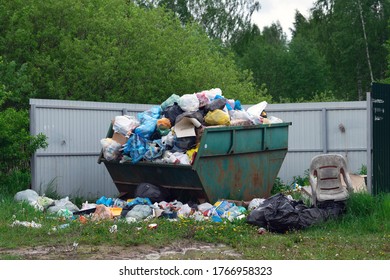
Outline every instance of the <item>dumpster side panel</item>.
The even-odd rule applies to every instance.
[[[143,183],[149,183],[168,188],[179,188],[185,190],[193,190],[202,191],[202,185],[196,172],[188,165],[161,164],[153,163],[139,163],[135,164],[103,161],[119,191],[122,192],[131,193],[138,184]]]
[[[258,153],[251,153],[238,155],[220,156],[210,157],[201,161],[198,167],[197,171],[200,176],[204,190],[211,202],[220,199],[231,199],[247,201],[257,197],[265,198],[269,197],[276,177],[285,157],[287,151],[280,151],[269,151]]]
[[[198,174],[205,192],[211,201],[215,201],[220,199],[250,200],[256,197],[269,197],[275,180],[287,152],[288,142],[288,128],[289,124],[279,124],[281,125],[241,127],[231,127],[206,129],[202,138],[194,167]]]

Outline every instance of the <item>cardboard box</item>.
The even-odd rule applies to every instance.
[[[112,137],[113,140],[121,144],[122,145],[123,145],[127,142],[128,138],[127,138],[123,135],[119,133],[115,132],[114,133]]]

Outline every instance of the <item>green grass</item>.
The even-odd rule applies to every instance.
[[[167,246],[176,241],[185,240],[198,241],[217,244],[226,244],[242,255],[242,259],[275,259],[280,260],[305,259],[376,259],[390,259],[390,195],[385,195],[374,197],[364,194],[354,194],[347,203],[347,213],[338,219],[330,221],[299,231],[282,234],[267,233],[262,235],[257,234],[257,227],[247,224],[245,220],[224,223],[198,222],[187,218],[174,223],[164,219],[158,219],[132,224],[128,224],[122,220],[82,224],[76,220],[70,221],[65,221],[55,216],[37,211],[25,203],[15,203],[9,195],[0,201],[0,249],[6,249],[27,248],[41,246],[71,246],[74,242],[87,246],[95,246],[99,245],[127,247],[146,245],[157,248]],[[42,228],[11,227],[13,220],[32,221],[42,224]],[[19,259],[24,257],[10,252],[2,254],[0,250],[0,259]],[[116,234],[109,233],[109,227],[117,223],[118,230]],[[158,228],[154,230],[148,229],[147,225],[153,222],[158,223]],[[69,223],[69,228],[52,230],[63,223]]]

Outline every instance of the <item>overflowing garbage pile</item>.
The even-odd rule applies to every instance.
[[[186,203],[176,200],[168,202],[164,201],[159,201],[145,197],[137,197],[125,200],[117,198],[109,198],[102,196],[93,203],[83,202],[81,209],[71,202],[68,197],[56,200],[44,196],[40,196],[34,191],[29,189],[17,193],[14,198],[18,202],[26,201],[36,209],[40,211],[45,211],[67,219],[78,219],[83,223],[88,221],[95,222],[103,220],[111,220],[122,219],[129,223],[138,222],[155,218],[164,218],[174,220],[188,218],[198,221],[206,221],[221,222],[224,220],[232,221],[236,219],[242,219],[246,218],[247,208],[243,206],[239,206],[234,202],[223,200],[219,200],[213,205],[207,202],[199,204],[192,203],[190,202]],[[25,222],[15,221],[13,226],[18,225],[28,226],[28,224],[37,225],[33,222]]]
[[[283,121],[278,118],[266,115],[265,108],[268,103],[264,101],[245,110],[243,109],[239,100],[228,99],[223,97],[221,89],[216,88],[192,94],[185,94],[181,96],[173,94],[159,106],[155,106],[135,116],[116,116],[113,125],[114,134],[112,138],[105,138],[101,139],[104,157],[107,161],[118,160],[122,163],[127,162],[136,163],[140,161],[180,164],[192,164],[197,152],[201,137],[205,127],[214,126],[252,125],[270,123],[279,123]]]
[[[117,198],[100,197],[95,203],[84,202],[80,210],[68,197],[56,200],[44,196],[40,196],[34,191],[29,189],[17,193],[14,198],[18,202],[26,201],[38,210],[56,215],[65,221],[77,220],[82,224],[98,222],[104,220],[115,222],[119,220],[129,223],[145,222],[150,223],[147,227],[156,228],[158,219],[168,219],[173,222],[182,219],[192,219],[196,221],[223,222],[232,222],[236,220],[244,220],[248,223],[259,227],[259,235],[268,232],[284,233],[293,230],[301,230],[321,222],[339,217],[345,213],[345,202],[336,202],[330,201],[319,207],[309,207],[301,201],[294,200],[291,196],[279,193],[266,199],[260,198],[253,199],[249,202],[236,202],[225,200],[220,200],[213,204],[207,202],[199,204],[189,202],[185,203],[176,200],[169,202],[140,197],[124,200]],[[33,221],[24,221],[14,220],[11,226],[21,226],[35,228],[40,228],[42,225]],[[60,229],[69,226],[68,222],[57,227]],[[116,231],[115,223],[110,230]]]

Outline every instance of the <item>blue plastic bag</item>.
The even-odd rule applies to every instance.
[[[148,142],[146,145],[146,151],[144,155],[144,159],[151,161],[160,157],[161,157],[165,149],[164,145],[162,143],[161,139],[157,139],[152,142]]]
[[[139,135],[137,134],[132,134],[129,139],[125,145],[123,152],[125,155],[129,155],[130,156],[133,163],[137,163],[138,162],[142,159],[145,154],[147,150],[147,145],[148,141]]]
[[[108,198],[104,196],[100,197],[96,202],[96,204],[102,204],[108,207],[112,206],[113,204],[113,200],[112,198]]]
[[[131,201],[127,203],[127,206],[140,205],[152,205],[152,204],[149,198],[143,198],[137,197]]]
[[[153,118],[153,117],[148,115],[144,113],[140,113],[138,117],[140,121],[140,126],[137,127],[134,131],[134,133],[145,138],[150,138],[150,137],[156,129],[157,119]]]

